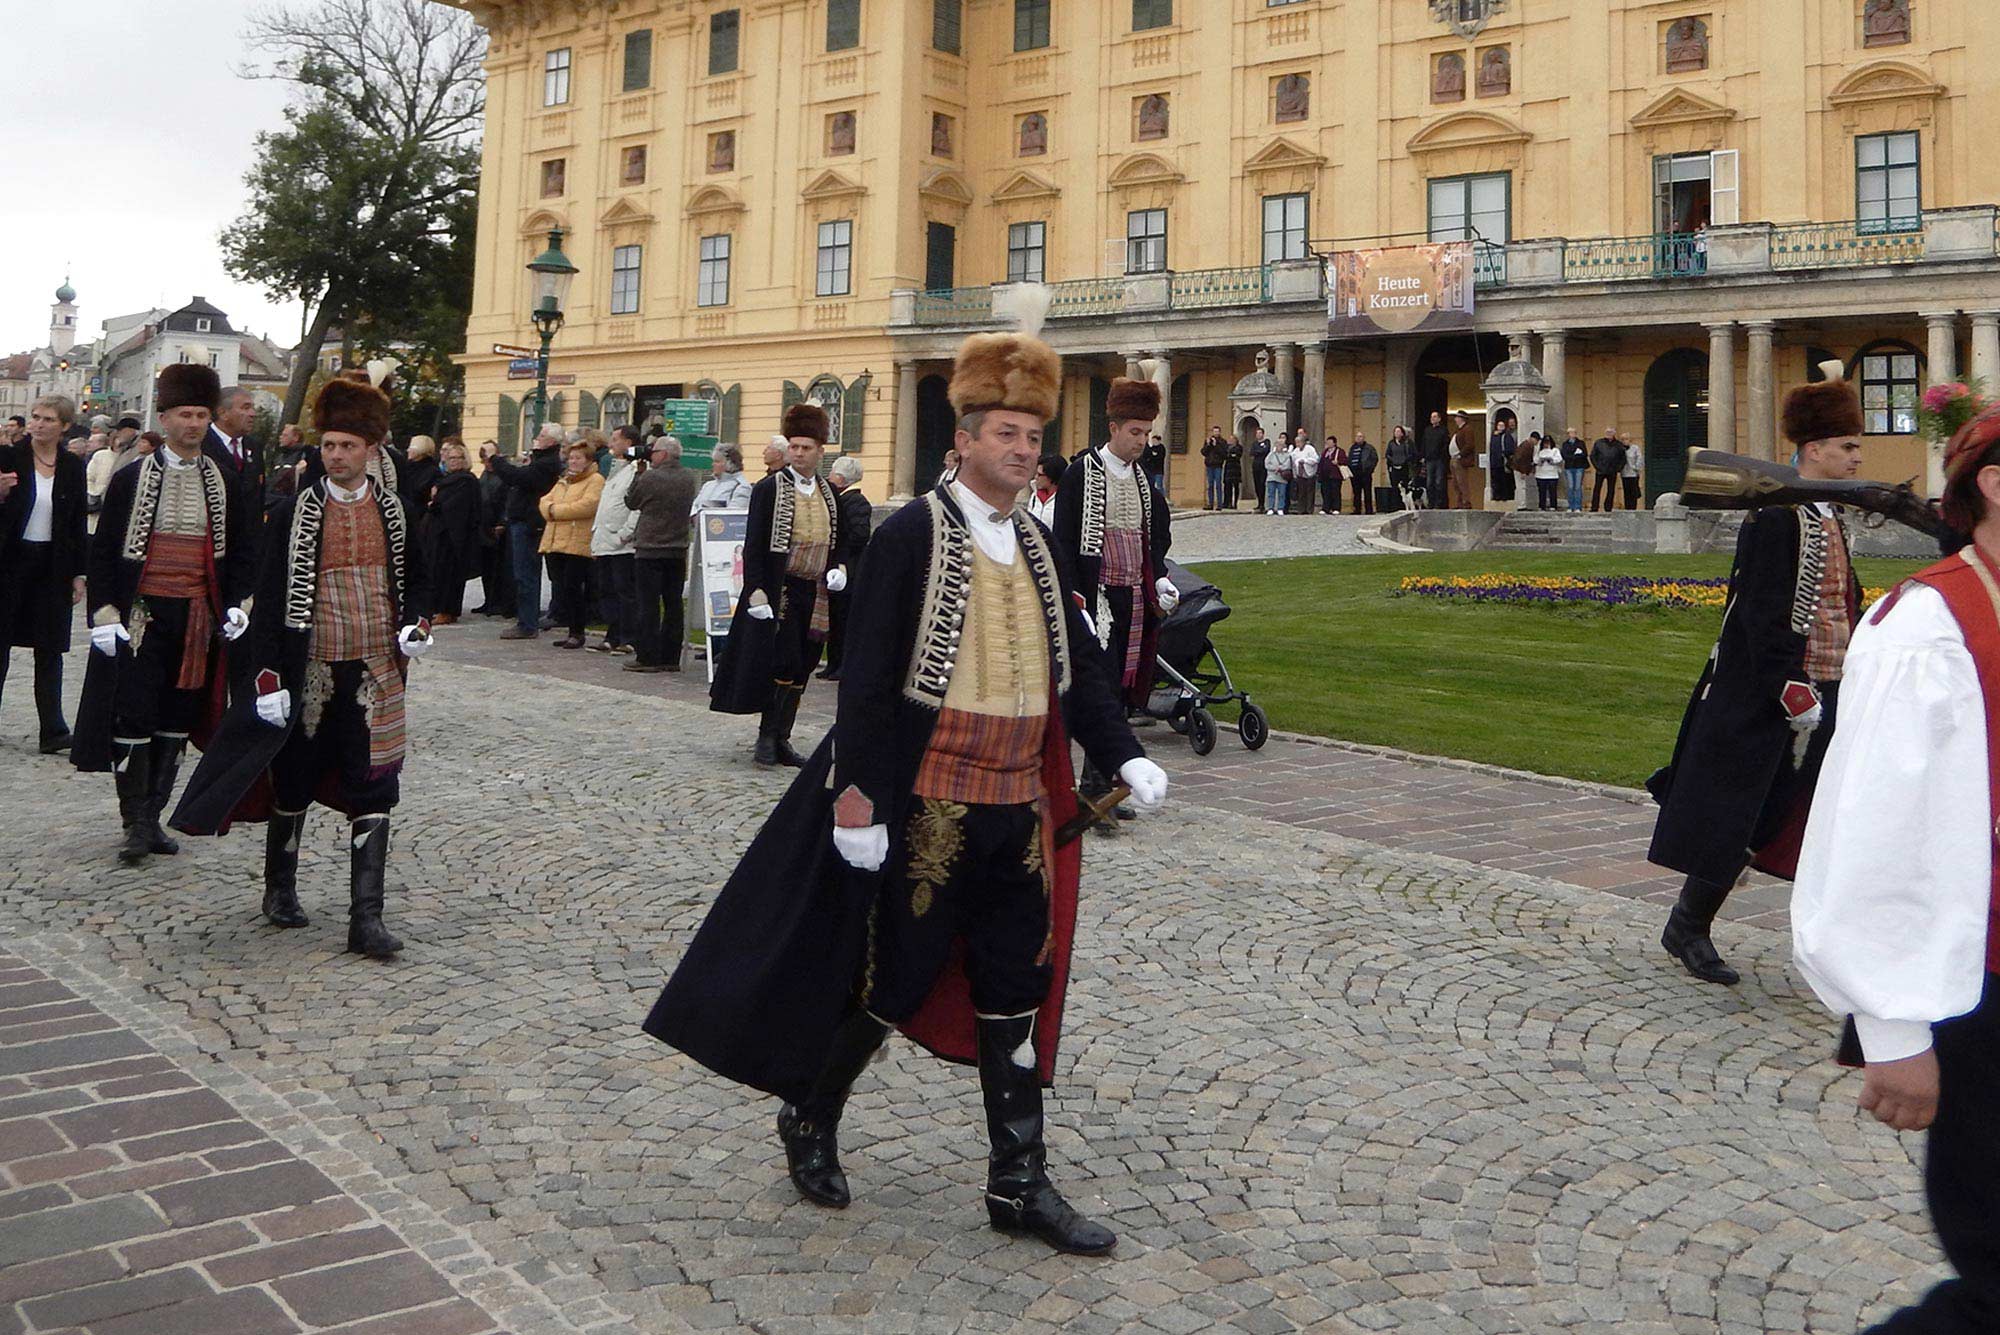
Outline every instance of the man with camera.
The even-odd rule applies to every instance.
[[[680,672],[685,633],[683,593],[686,582],[693,504],[702,480],[682,463],[682,443],[670,434],[652,440],[647,464],[625,495],[623,504],[638,515],[632,542],[635,559],[635,609],[633,643],[636,658],[625,670],[644,673]]]

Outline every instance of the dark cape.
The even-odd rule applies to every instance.
[[[711,711],[739,715],[760,713],[771,703],[778,623],[788,559],[792,507],[798,504],[822,504],[826,509],[831,541],[828,569],[847,564],[855,554],[830,486],[822,478],[811,497],[799,497],[786,469],[752,485],[743,555],[743,586],[729,632],[716,652],[720,655],[710,689]],[[751,593],[762,590],[775,615],[767,621],[749,615]],[[790,491],[780,496],[781,481]]]
[[[114,619],[129,626],[152,529],[151,507],[158,500],[158,470],[165,469],[162,450],[139,458],[116,473],[108,486],[88,553],[86,606],[91,626]],[[223,552],[218,560],[211,540],[208,575],[211,615],[220,627],[226,608],[241,607],[252,592],[256,575],[255,534],[259,512],[253,511],[228,467],[204,453],[211,481],[205,488],[212,535],[220,523]],[[113,763],[113,713],[120,673],[134,660],[132,644],[120,642],[115,655],[89,652],[71,754],[74,767],[85,772],[109,772]],[[204,748],[222,715],[231,645],[218,637],[214,645],[209,703],[190,740]]]
[[[69,648],[73,619],[72,580],[85,572],[88,541],[86,462],[61,445],[57,449],[51,499],[51,532],[48,567],[40,580],[29,581],[23,559],[23,536],[33,507],[36,475],[32,444],[24,440],[12,446],[0,446],[0,472],[13,472],[17,481],[0,508],[0,654],[11,645],[61,653]],[[27,630],[26,639],[16,639],[11,632]]]
[[[1657,865],[1717,883],[1733,883],[1746,861],[1772,874],[1790,879],[1796,868],[1797,842],[1836,723],[1832,699],[1799,764],[1794,762],[1794,734],[1779,700],[1787,682],[1806,680],[1804,661],[1827,545],[1812,507],[1774,507],[1751,512],[1739,535],[1720,636],[1693,690],[1670,763],[1646,784],[1661,807],[1648,856]],[[1848,599],[1849,624],[1859,624],[1860,582],[1851,578]]]
[[[1090,641],[1109,654],[1114,622],[1129,624],[1130,608],[1122,590],[1107,591],[1102,584],[1102,546],[1108,487],[1115,482],[1102,461],[1101,447],[1086,451],[1073,462],[1058,486],[1052,529],[1075,573],[1075,584],[1098,635]],[[1141,487],[1145,560],[1146,566],[1139,592],[1144,599],[1143,636],[1140,653],[1140,676],[1123,696],[1128,707],[1143,708],[1149,696],[1161,614],[1155,582],[1166,573],[1166,559],[1171,547],[1171,509],[1166,499],[1135,465],[1132,484]],[[1124,668],[1122,659],[1114,665],[1113,688],[1119,690]]]
[[[250,630],[246,636],[253,672],[274,671],[294,704],[285,727],[271,727],[256,711],[256,696],[248,692],[234,701],[188,783],[169,823],[176,829],[193,835],[225,834],[233,822],[268,820],[272,796],[267,771],[304,713],[304,687],[312,640],[322,523],[327,496],[324,475],[271,510]],[[430,590],[399,497],[372,484],[370,490],[383,526],[398,628],[428,621]],[[317,795],[320,802],[351,817],[365,813],[346,810],[336,784],[327,783]],[[407,678],[408,659],[397,662]]]
[[[721,1075],[794,1102],[803,1101],[823,1067],[835,1028],[854,1003],[866,964],[869,918],[875,898],[906,857],[905,830],[916,775],[945,695],[969,590],[971,539],[954,498],[936,490],[902,508],[878,528],[857,574],[835,726],[802,770],[726,884],[645,1022],[645,1030]],[[1068,735],[1108,774],[1140,754],[1099,654],[1070,652],[1085,641],[1065,557],[1041,526],[1017,507],[1013,518],[1041,600],[1050,637],[1052,705],[1043,752],[1044,820],[1058,826],[1076,812]],[[1054,978],[1035,1030],[1041,1080],[1053,1081],[1075,921],[1081,848],[1073,842],[1057,851],[1052,873],[1050,961]],[[964,1064],[976,1061],[975,1019],[962,961],[956,950],[930,997],[902,1031],[938,1056]],[[876,874],[851,869],[832,846],[833,804],[853,787],[889,829],[889,858]]]
[[[461,586],[479,571],[482,504],[480,479],[468,471],[439,473],[430,501],[428,533],[423,553],[433,589],[441,591],[455,581]]]

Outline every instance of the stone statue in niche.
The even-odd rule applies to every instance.
[[[830,155],[845,155],[854,153],[856,146],[856,114],[852,111],[835,112],[829,117],[828,134],[828,151]]]
[[[1863,19],[1864,47],[1906,44],[1912,40],[1912,24],[1909,0],[1869,0]]]
[[[1275,87],[1275,120],[1280,123],[1305,121],[1310,115],[1310,79],[1306,74],[1294,73],[1278,78]]]
[[[1046,153],[1048,133],[1047,120],[1043,113],[1033,112],[1023,117],[1019,125],[1018,156],[1038,156]]]
[[[1511,91],[1511,58],[1509,49],[1505,47],[1497,47],[1486,50],[1480,57],[1477,84],[1477,96],[1482,97],[1507,96]]]
[[[1672,73],[1706,70],[1709,66],[1710,50],[1708,26],[1702,19],[1689,17],[1678,20],[1668,27],[1665,42],[1666,71]]]
[[[1169,132],[1169,101],[1166,95],[1155,93],[1141,100],[1138,110],[1136,139],[1149,140],[1166,138]]]
[[[941,113],[933,113],[931,119],[931,151],[934,155],[947,158],[952,156],[952,118]]]
[[[735,165],[735,131],[721,131],[710,136],[709,145],[709,172],[733,172]]]
[[[1438,59],[1434,68],[1432,90],[1432,101],[1437,103],[1463,101],[1466,91],[1466,65],[1463,55],[1456,53],[1447,53]]]

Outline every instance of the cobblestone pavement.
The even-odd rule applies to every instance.
[[[1382,554],[1380,550],[1365,546],[1358,537],[1361,527],[1379,522],[1379,517],[1358,517],[1350,514],[1270,517],[1249,511],[1204,513],[1198,511],[1177,513],[1174,524],[1172,559],[1185,565],[1205,562],[1311,556]]]
[[[480,665],[543,661],[614,677],[602,659],[528,644],[506,659],[468,628],[423,664],[412,692],[415,748],[391,864],[391,922],[411,945],[391,967],[340,954],[344,831],[316,816],[300,872],[311,929],[285,933],[259,925],[254,828],[130,871],[111,860],[109,782],[27,754],[28,702],[11,692],[0,717],[0,947],[63,980],[126,1026],[184,1035],[172,1059],[421,1249],[462,1239],[468,1275],[438,1266],[510,1330],[752,1328],[762,1331],[1404,1330],[1429,1335],[1850,1331],[1936,1275],[1911,1155],[1917,1149],[1855,1113],[1856,1080],[1827,1062],[1832,1028],[1792,977],[1781,934],[1737,927],[1741,989],[1699,988],[1656,960],[1654,912],[1615,895],[1274,820],[1190,783],[1174,813],[1090,848],[1068,1041],[1052,1110],[1055,1173],[1124,1237],[1112,1260],[1077,1262],[989,1232],[979,1207],[983,1139],[974,1080],[900,1043],[861,1080],[845,1131],[856,1206],[830,1215],[794,1199],[771,1130],[772,1105],[702,1073],[636,1031],[645,1006],[783,781],[748,765],[749,722],[712,719],[676,695],[693,683],[626,676],[662,698]],[[525,1285],[556,1309],[501,1305]],[[0,1332],[19,1328],[27,1308],[0,1306]],[[68,976],[102,979],[116,1006]]]

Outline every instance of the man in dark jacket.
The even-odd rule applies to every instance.
[[[261,518],[264,508],[265,478],[261,444],[247,434],[255,422],[255,401],[251,391],[240,386],[230,386],[221,392],[220,407],[210,426],[203,444],[204,451],[224,465],[226,472],[236,484],[252,514]]]
[[[1515,499],[1514,455],[1519,443],[1518,422],[1514,412],[1503,410],[1496,415],[1493,431],[1489,437],[1487,466],[1489,488],[1494,501],[1506,501]]]
[[[1611,512],[1615,507],[1619,486],[1619,477],[1625,462],[1625,449],[1615,428],[1611,428],[1590,446],[1589,459],[1595,478],[1590,510],[1594,513],[1600,511]]]
[[[1269,459],[1272,446],[1261,426],[1252,428],[1253,438],[1248,451],[1250,457],[1257,514],[1265,514]]]
[[[652,439],[651,457],[625,493],[625,505],[640,515],[633,539],[636,603],[635,661],[623,670],[643,673],[680,672],[685,638],[683,591],[686,584],[693,501],[702,481],[698,475],[682,465],[682,446],[674,436],[659,436]]]
[[[1567,509],[1573,513],[1580,513],[1583,509],[1583,486],[1589,459],[1589,448],[1582,442],[1574,428],[1568,430],[1560,445],[1564,475],[1564,484],[1567,490]]]
[[[1166,495],[1165,476],[1168,452],[1166,444],[1158,434],[1153,434],[1141,455],[1140,465],[1157,491]]]
[[[480,477],[481,517],[480,546],[481,578],[484,601],[473,613],[511,618],[516,616],[512,562],[507,523],[507,502],[511,489],[497,472],[488,468]],[[482,460],[493,445],[489,440],[481,449]]]
[[[1224,449],[1222,508],[1233,512],[1238,507],[1243,480],[1244,450],[1242,443],[1233,439],[1228,439]]]
[[[1700,980],[1734,985],[1739,975],[1721,959],[1710,938],[1711,925],[1747,864],[1789,879],[1793,874],[1821,764],[1834,731],[1847,646],[1860,611],[1861,586],[1852,571],[1844,522],[1831,506],[1787,506],[1753,510],[1739,536],[1720,637],[1693,691],[1670,764],[1647,782],[1661,808],[1648,859],[1688,877],[1660,943]],[[1861,402],[1845,380],[1827,380],[1792,391],[1782,412],[1785,436],[1800,448],[1799,476],[1823,481],[1853,478],[1860,468]]]
[[[1448,503],[1452,461],[1452,431],[1445,423],[1442,412],[1433,411],[1419,438],[1418,452],[1423,466],[1427,505],[1434,509],[1444,509]]]
[[[858,485],[864,474],[859,457],[844,454],[830,467],[828,482],[834,490],[843,543],[848,553],[845,565],[857,570],[873,529],[873,507]],[[852,593],[847,589],[829,598],[830,621],[825,667],[819,675],[825,680],[839,681],[845,650],[845,630]]]
[[[1355,514],[1360,515],[1372,515],[1376,513],[1373,479],[1379,460],[1379,453],[1362,432],[1357,432],[1348,451],[1348,466],[1352,475],[1352,483],[1355,496]]]
[[[537,639],[541,609],[541,563],[538,548],[542,527],[538,501],[553,487],[562,472],[563,429],[557,424],[543,425],[526,462],[517,464],[502,457],[492,445],[481,447],[488,471],[496,473],[509,487],[505,512],[512,559],[516,605],[516,625],[501,633],[501,639]]]
[[[1219,426],[1212,425],[1208,436],[1201,448],[1205,479],[1204,509],[1214,510],[1222,508],[1224,471],[1227,455],[1227,446],[1223,439]]]

